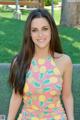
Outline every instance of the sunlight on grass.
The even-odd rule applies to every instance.
[[[73,40],[74,42],[73,38],[70,37],[65,35],[60,35],[60,37],[64,38],[64,39],[72,42]]]
[[[0,35],[5,35],[5,32],[1,31],[0,30]]]
[[[7,12],[3,13],[5,12],[1,12],[1,17],[12,18],[13,18],[13,13],[11,12]]]
[[[8,48],[4,48],[3,50],[8,53],[12,55],[16,55],[17,53],[17,51],[14,51]]]
[[[55,9],[54,12],[54,18],[57,25],[61,24],[60,23],[61,10],[62,9]]]
[[[59,25],[60,21],[61,9],[59,8],[60,9],[55,9],[54,7],[54,19],[57,25]],[[11,19],[15,17],[13,15],[14,11],[13,12],[11,11],[0,11],[1,17],[10,18]],[[28,15],[29,15],[30,11],[28,10],[23,10],[21,11],[22,15],[21,16],[21,20],[24,21],[26,20]],[[51,7],[48,9],[47,9],[51,14]],[[45,8],[46,8],[46,7],[45,6]]]
[[[75,42],[71,44],[76,48],[80,49],[80,42],[76,42],[78,41]]]
[[[13,19],[13,12],[2,12],[2,14],[0,10],[1,15],[0,20],[0,62],[11,62],[11,61],[13,57],[14,56],[15,56],[20,49],[22,44],[23,34],[23,33],[25,22],[26,19],[29,14],[29,11],[22,11],[22,16],[21,20],[19,20]],[[54,14],[54,19],[56,23],[58,26],[57,26],[60,38],[64,52],[70,56],[72,60],[73,63],[80,63],[80,58],[79,60],[80,56],[80,28],[74,27],[67,27],[60,25],[59,26],[60,19],[61,10],[59,9],[55,9]],[[51,9],[48,9],[50,13],[51,13]]]

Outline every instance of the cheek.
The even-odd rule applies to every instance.
[[[48,39],[51,39],[51,32],[48,32],[45,37]]]
[[[33,38],[37,36],[37,33],[35,32],[31,32],[31,37]]]
[[[36,39],[36,35],[32,33],[31,32],[31,36],[32,40]]]
[[[36,35],[32,34],[31,36],[33,43],[36,43],[37,38]]]

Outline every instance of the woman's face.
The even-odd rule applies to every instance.
[[[34,42],[35,46],[35,50],[43,49],[44,48],[49,49],[49,46],[51,38],[51,29],[49,24],[47,20],[45,19],[47,18],[42,17],[40,18],[36,18],[32,20],[31,25],[31,33],[32,41]]]

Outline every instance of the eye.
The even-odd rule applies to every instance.
[[[43,30],[46,31],[49,29],[46,27],[44,27]]]
[[[37,32],[37,29],[32,29],[32,32]]]

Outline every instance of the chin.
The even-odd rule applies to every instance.
[[[47,48],[49,46],[47,45],[41,44],[43,45],[37,45],[38,48]]]
[[[47,46],[38,46],[39,49],[43,49],[48,47]]]

